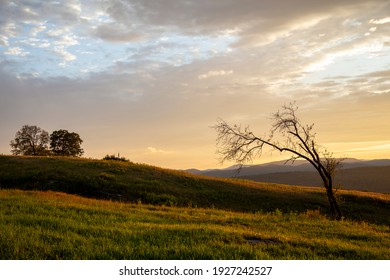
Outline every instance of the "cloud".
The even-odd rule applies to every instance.
[[[155,154],[167,154],[172,153],[161,149],[159,149],[152,147],[148,147],[147,149],[148,153]]]
[[[115,24],[106,24],[98,26],[94,31],[93,34],[99,38],[106,41],[119,43],[122,42],[129,42],[138,41],[142,39],[143,35],[128,29],[128,27]]]
[[[207,79],[211,77],[222,76],[231,75],[233,74],[233,70],[227,70],[229,71],[222,70],[218,70],[220,71],[210,71],[205,74],[203,74],[198,76],[198,79],[202,80],[203,79]]]
[[[268,126],[267,115],[291,100],[297,100],[309,119],[323,124],[331,137],[355,137],[390,138],[389,132],[374,133],[389,115],[388,109],[389,99],[390,26],[388,22],[389,4],[385,1],[342,0],[338,1],[281,0],[269,1],[204,0],[192,1],[158,0],[64,1],[59,4],[54,1],[22,1],[2,2],[0,12],[0,117],[1,127],[7,127],[9,132],[2,132],[0,139],[6,139],[0,152],[8,151],[9,138],[27,119],[50,129],[58,124],[78,127],[74,130],[85,136],[86,149],[103,157],[107,151],[99,151],[110,145],[121,151],[133,149],[142,157],[155,160],[171,151],[181,151],[160,158],[175,158],[176,164],[196,158],[214,158],[215,132],[209,128],[218,117],[237,122],[249,123],[261,131]],[[365,133],[360,133],[355,120],[359,120]],[[333,130],[334,122],[341,127]]]
[[[25,56],[29,54],[29,52],[24,51],[22,48],[18,47],[10,47],[12,48],[8,48],[8,50],[4,52],[4,54],[16,56],[21,56],[21,57]]]
[[[348,0],[340,1],[316,1],[303,0],[287,1],[283,0],[271,1],[260,1],[244,0],[240,1],[228,0],[221,0],[209,1],[205,0],[193,1],[182,1],[168,0],[146,1],[136,0],[125,4],[121,1],[113,1],[110,15],[120,23],[130,24],[135,20],[153,28],[177,30],[190,34],[200,33],[205,34],[215,34],[235,29],[237,34],[241,39],[241,45],[245,45],[251,42],[257,44],[265,40],[288,33],[292,29],[300,29],[307,28],[307,22],[314,24],[326,16],[342,11],[348,11],[361,12],[362,8],[385,6],[382,0],[369,2],[363,0],[353,1]]]
[[[77,58],[76,56],[72,54],[67,51],[66,50],[64,46],[59,45],[54,47],[54,52],[61,56],[65,62],[67,62],[75,60]]]
[[[372,151],[389,150],[390,148],[390,143],[386,143],[384,144],[374,145],[361,148],[352,148],[346,151],[352,151],[350,152],[357,151]],[[375,144],[375,142],[371,143],[366,143],[369,144]]]
[[[41,24],[37,24],[35,27],[31,28],[30,32],[30,36],[32,37],[36,37],[38,34],[47,29],[47,27],[43,24],[45,23],[39,23]]]
[[[370,22],[371,23],[379,25],[383,24],[390,23],[390,17],[385,17],[387,18],[383,18],[378,20],[371,19]]]
[[[0,45],[4,46],[8,46],[9,44],[8,39],[9,38],[5,36],[0,34]]]

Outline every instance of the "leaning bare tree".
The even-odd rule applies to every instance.
[[[268,136],[260,137],[256,136],[249,127],[242,128],[241,126],[235,125],[232,126],[220,119],[214,127],[218,133],[217,142],[219,146],[218,153],[221,154],[221,162],[233,160],[240,164],[250,161],[255,157],[261,156],[264,148],[267,146],[280,152],[287,152],[291,154],[291,158],[288,160],[293,162],[298,159],[303,159],[308,161],[316,170],[322,179],[329,203],[332,218],[340,220],[343,216],[335,196],[333,182],[334,177],[337,170],[340,166],[340,160],[333,158],[331,153],[316,143],[315,135],[313,130],[314,124],[308,125],[303,125],[296,115],[297,107],[293,103],[287,106],[283,106],[281,110],[272,115],[273,123]]]

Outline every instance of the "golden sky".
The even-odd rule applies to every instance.
[[[215,145],[216,133],[211,127],[221,118],[233,124],[249,125],[259,135],[266,133],[270,126],[269,115],[293,100],[299,107],[298,113],[303,123],[315,123],[318,141],[337,156],[366,159],[390,158],[390,1],[342,0],[338,1],[280,0],[269,1],[239,0],[200,0],[194,1],[158,0],[151,1],[129,0],[95,1],[72,0],[62,1],[21,1],[0,1],[0,153],[10,154],[9,142],[24,124],[36,125],[50,132],[61,128],[80,133],[86,157],[101,158],[108,154],[119,154],[133,161],[177,169],[220,167]],[[279,160],[281,155],[265,153],[257,162]]]

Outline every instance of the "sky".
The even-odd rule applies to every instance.
[[[33,0],[8,1],[0,0],[0,154],[11,154],[9,143],[23,125],[36,125],[49,132],[60,129],[78,133],[83,140],[84,157],[101,158],[108,154],[119,154],[135,162],[177,169],[197,168],[201,169],[226,167],[235,163],[219,164],[216,142],[216,131],[212,128],[220,118],[232,124],[248,125],[260,137],[270,130],[270,115],[286,104],[296,101],[299,117],[303,123],[314,123],[318,142],[339,157],[350,157],[364,159],[390,158],[390,1],[346,0],[315,1],[311,0],[190,0],[186,1],[168,0],[114,0],[110,1],[74,0],[45,1]],[[277,160],[288,156],[269,151],[253,163]]]

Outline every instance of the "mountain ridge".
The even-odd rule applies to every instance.
[[[231,168],[237,165],[222,169],[196,170],[194,174],[203,175],[212,177],[233,178],[239,178],[252,180],[262,182],[277,183],[291,185],[314,186],[322,186],[321,181],[316,171],[312,165],[304,160],[300,160],[293,163],[286,163],[286,161],[278,161],[262,164],[242,166],[241,170]],[[390,193],[390,159],[363,160],[351,158],[343,159],[339,173],[335,175],[336,184],[346,189],[370,191],[385,193]],[[190,173],[194,172],[194,169],[185,171]]]

